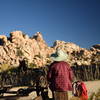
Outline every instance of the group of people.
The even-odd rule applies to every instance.
[[[62,50],[61,49],[57,49],[55,53],[51,54],[51,56],[50,56],[53,61],[54,62],[50,64],[48,72],[47,77],[49,84],[49,88],[51,89],[53,97],[54,100],[69,100],[68,95],[68,91],[71,91],[72,89],[72,83],[74,80],[74,75],[72,70],[70,66],[66,61],[66,60],[68,57],[67,53],[66,53]],[[76,92],[80,95],[77,95],[74,99],[74,97],[70,99],[73,100],[88,100],[87,91],[84,91],[86,87],[83,87],[83,90],[81,86],[81,91],[76,90],[78,91]],[[78,93],[79,92],[81,93]]]

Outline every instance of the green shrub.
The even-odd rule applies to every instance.
[[[0,65],[0,72],[6,71],[6,70],[10,69],[10,66],[7,64],[4,64]]]
[[[30,63],[28,67],[31,68],[37,68],[37,65],[33,63]]]
[[[17,48],[17,56],[21,57],[22,56],[24,55],[21,49],[19,48]]]
[[[89,98],[88,100],[100,100],[100,88],[97,93],[92,93]]]

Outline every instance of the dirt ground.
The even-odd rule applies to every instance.
[[[89,95],[94,92],[95,92],[99,91],[97,90],[100,89],[100,80],[98,81],[91,81],[85,82],[88,92],[88,96]]]
[[[32,92],[28,95],[30,96],[17,96],[13,94],[4,94],[4,97],[0,98],[0,100],[34,100],[34,99],[36,96],[36,92]],[[94,92],[95,92],[99,91],[97,90],[100,89],[100,80],[98,81],[91,81],[85,82],[88,92],[88,96],[89,95]],[[9,91],[15,91],[19,89],[19,87],[15,87],[17,88],[13,88]],[[49,96],[51,99],[52,95],[50,89],[49,92]],[[69,96],[69,99],[72,95],[71,92],[68,92]]]

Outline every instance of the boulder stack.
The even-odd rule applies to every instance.
[[[8,64],[10,66],[17,67],[19,65],[19,61],[24,59],[28,59],[27,60],[30,65],[32,63],[36,65],[37,67],[41,67],[46,65],[46,64],[51,62],[51,59],[49,58],[51,54],[51,53],[55,52],[56,49],[59,48],[63,50],[68,54],[68,58],[67,60],[72,66],[76,64],[79,65],[91,65],[93,63],[99,63],[100,61],[100,44],[94,45],[89,49],[82,48],[79,46],[73,43],[69,42],[62,41],[58,40],[55,41],[52,47],[49,47],[44,40],[41,32],[37,32],[33,37],[30,37],[26,34],[21,31],[15,31],[10,33],[10,37],[7,37],[3,35],[0,35],[0,67],[3,64]]]

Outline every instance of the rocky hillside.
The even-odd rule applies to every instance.
[[[13,66],[14,67],[18,66],[20,60],[25,59],[27,60],[28,64],[32,64],[38,67],[44,66],[45,65],[51,62],[51,59],[49,57],[51,53],[55,52],[55,51],[58,47],[64,50],[69,56],[67,60],[71,65],[87,65],[96,64],[100,64],[100,44],[94,45],[88,50],[89,49],[82,48],[77,45],[73,43],[61,41],[58,41],[58,40],[54,42],[53,47],[49,47],[44,40],[41,33],[39,32],[38,32],[32,37],[27,36],[29,35],[22,33],[24,32],[19,31],[15,31],[10,33],[10,37],[7,37],[3,35],[0,35],[0,68],[2,68],[4,64],[5,65],[9,67]]]

